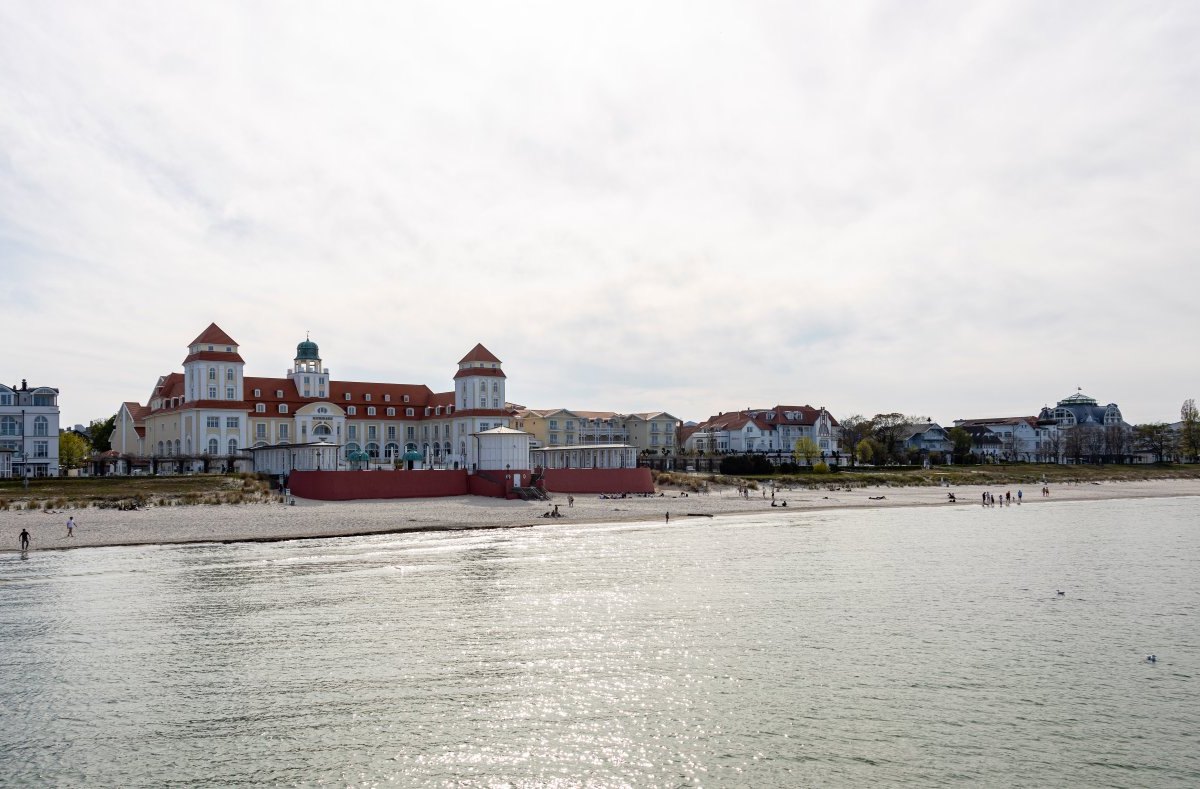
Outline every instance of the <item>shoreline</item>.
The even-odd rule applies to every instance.
[[[770,491],[751,491],[748,499],[732,489],[720,489],[708,495],[664,491],[662,496],[601,499],[593,494],[577,495],[571,507],[565,494],[554,494],[550,501],[513,501],[467,496],[445,498],[324,502],[297,499],[295,505],[255,504],[176,507],[162,506],[134,511],[106,509],[0,512],[0,539],[12,546],[0,548],[0,553],[21,554],[15,543],[22,527],[30,531],[33,541],[30,553],[84,548],[253,543],[452,531],[487,531],[534,527],[546,524],[663,523],[668,512],[673,522],[693,520],[689,514],[710,518],[731,515],[752,515],[898,507],[981,507],[981,493],[1013,493],[1013,503],[1006,508],[1041,505],[1053,502],[1200,496],[1200,480],[1182,479],[1052,485],[1050,497],[1042,497],[1040,486],[1026,492],[1023,501],[1017,504],[1017,486],[883,487],[844,489],[776,489],[776,502],[788,501],[788,507],[771,507]],[[65,537],[65,519],[69,514],[77,519],[75,538]],[[556,504],[563,518],[543,518]],[[957,502],[948,502],[949,492],[956,494]]]

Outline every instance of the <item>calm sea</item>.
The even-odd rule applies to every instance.
[[[0,784],[77,786],[418,785],[491,786],[1200,786],[1200,498],[837,512],[580,527],[558,524],[501,532],[458,532],[265,544],[90,549],[0,556]]]

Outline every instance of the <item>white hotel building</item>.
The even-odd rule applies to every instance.
[[[51,387],[30,387],[23,379],[20,385],[7,386],[0,383],[0,477],[34,477],[57,476],[59,472],[59,421],[58,390]]]
[[[435,392],[425,385],[339,381],[324,366],[316,343],[306,340],[298,345],[291,369],[280,378],[247,376],[237,343],[214,323],[189,344],[182,371],[159,377],[146,404],[126,401],[118,411],[111,447],[121,458],[114,471],[127,474],[132,466],[152,463],[155,470],[181,471],[216,470],[213,466],[249,468],[248,448],[293,447],[303,457],[300,447],[335,444],[337,468],[350,468],[355,457],[378,466],[419,456],[423,466],[473,469],[478,460],[474,434],[510,424],[505,405],[505,377],[500,360],[479,344],[458,362],[453,391]]]

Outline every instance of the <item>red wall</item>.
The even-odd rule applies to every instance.
[[[546,469],[543,476],[546,491],[562,493],[654,493],[654,486],[651,471],[647,468],[624,469]]]
[[[423,470],[405,471],[390,470],[386,471],[293,471],[287,480],[292,494],[301,498],[328,501],[438,497],[466,495],[474,492],[470,487],[466,470],[447,470],[443,471]]]

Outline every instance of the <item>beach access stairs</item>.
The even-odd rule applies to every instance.
[[[511,490],[514,494],[523,500],[549,500],[549,497],[543,489],[536,487],[515,487]]]

